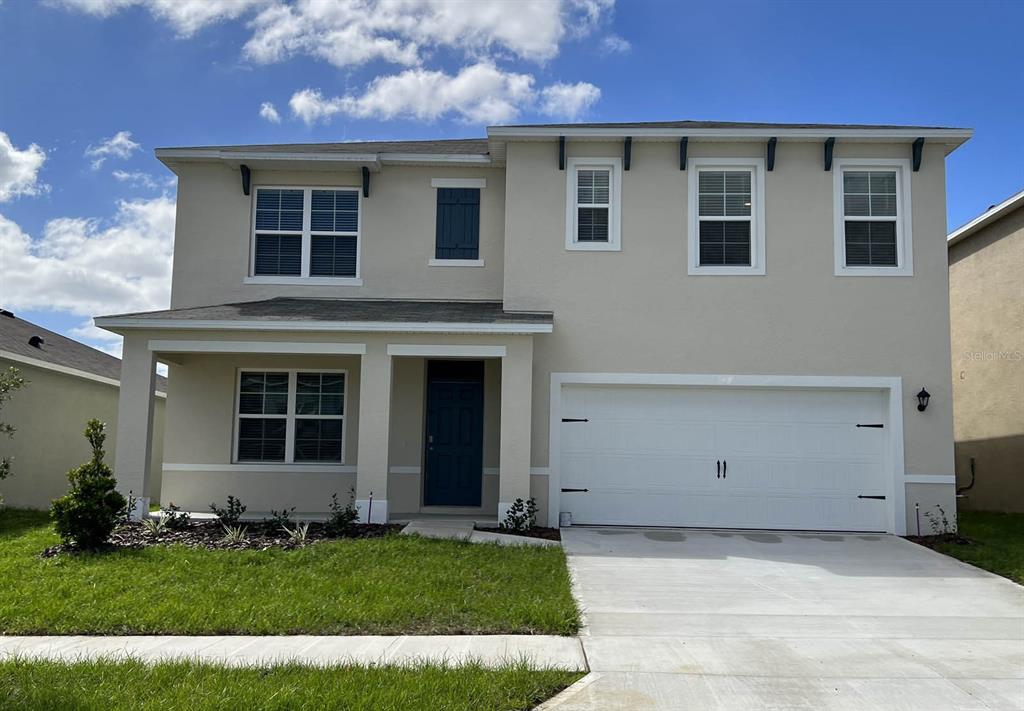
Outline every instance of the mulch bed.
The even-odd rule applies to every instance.
[[[200,548],[224,550],[267,550],[273,548],[294,549],[317,542],[346,539],[376,538],[399,532],[404,527],[399,524],[354,524],[341,535],[331,535],[323,523],[310,522],[305,543],[293,543],[279,525],[255,521],[240,523],[246,530],[246,541],[232,543],[226,542],[224,527],[218,521],[202,521],[192,523],[180,530],[167,530],[155,535],[148,533],[140,522],[120,523],[102,550],[137,550],[154,546],[181,545],[190,548]],[[60,544],[46,549],[40,556],[46,558],[81,552],[77,547]],[[294,529],[297,524],[291,523],[288,528]]]
[[[556,528],[538,527],[534,527],[522,532],[508,530],[497,527],[477,527],[477,530],[489,532],[527,537],[538,538],[555,541],[561,541],[560,530]]]
[[[925,536],[908,535],[904,537],[910,541],[917,544],[934,549],[940,544],[975,545],[975,542],[965,537],[955,533],[948,533],[948,534]]]

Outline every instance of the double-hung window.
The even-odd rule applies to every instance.
[[[571,250],[620,251],[621,158],[568,158],[567,165],[567,186],[566,247]]]
[[[689,250],[689,274],[716,274],[725,275],[764,274],[764,216],[763,161],[759,159],[700,159],[691,159],[688,172],[690,224],[688,244]]]
[[[482,267],[484,263],[480,256],[481,189],[486,187],[486,178],[434,178],[430,185],[436,189],[436,221],[434,254],[429,262],[430,266],[459,266]]]
[[[297,280],[308,280],[321,283],[359,284],[360,195],[356,188],[323,188],[257,187],[255,191],[253,227],[253,250],[250,280],[256,282],[275,282],[286,283]]]
[[[835,239],[836,275],[900,276],[912,274],[909,197],[906,181],[909,162],[901,159],[880,160],[840,159],[835,165],[836,218]]]
[[[343,450],[346,376],[342,371],[315,371],[241,370],[239,374],[236,413],[235,461],[242,462],[314,463],[343,463]]]

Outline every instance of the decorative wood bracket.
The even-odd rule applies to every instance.
[[[912,166],[913,172],[918,172],[920,168],[922,157],[923,147],[925,140],[923,137],[919,137],[912,143]]]
[[[251,192],[251,170],[247,165],[243,164],[239,166],[241,174],[242,189],[245,196],[249,196]]]
[[[679,169],[682,171],[686,171],[688,142],[688,137],[683,136],[680,140],[679,149]]]
[[[558,160],[559,170],[565,170],[565,136],[559,136],[558,147]]]
[[[631,160],[632,136],[627,136],[624,141],[623,169],[626,171],[630,170]]]
[[[833,151],[835,143],[835,138],[830,136],[824,143],[824,171],[831,171],[833,160]]]
[[[777,137],[771,137],[768,141],[767,146],[766,167],[767,171],[773,171],[775,163],[776,151]]]
[[[362,190],[364,199],[369,197],[370,175],[369,168],[363,165],[362,170]]]

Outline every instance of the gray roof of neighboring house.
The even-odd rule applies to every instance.
[[[421,323],[426,322],[491,324],[549,324],[553,322],[553,314],[549,312],[512,312],[504,310],[502,302],[393,300],[375,299],[344,299],[279,297],[268,300],[149,312],[122,314],[98,318],[127,318],[144,320],[219,321],[242,320],[291,321]]]
[[[1024,208],[1024,189],[998,204],[990,206],[986,211],[950,233],[947,238],[947,246],[950,247],[1000,219],[1019,209]]]
[[[450,139],[403,141],[375,141],[353,142],[277,144],[175,147],[175,150],[218,150],[226,153],[237,152],[241,153],[256,151],[267,153],[328,153],[333,152],[341,154],[392,153],[404,153],[429,155],[446,154],[486,155],[488,151],[488,143],[486,138],[473,138],[471,139]]]
[[[0,311],[0,357],[4,351],[17,356],[45,362],[52,365],[79,370],[95,375],[115,380],[120,380],[121,360],[111,355],[12,315],[7,311]],[[166,391],[166,378],[157,375],[157,390]],[[39,347],[30,345],[29,341],[34,335],[44,339]]]

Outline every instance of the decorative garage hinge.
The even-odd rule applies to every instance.
[[[562,418],[562,423],[579,422],[589,422],[589,419],[585,418]]]
[[[884,424],[857,424],[856,427],[859,428],[884,428]]]

